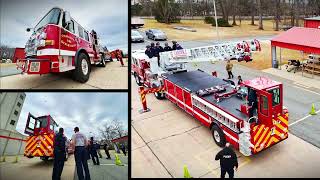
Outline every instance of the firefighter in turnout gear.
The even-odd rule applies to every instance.
[[[52,180],[60,180],[64,165],[64,163],[66,156],[66,143],[67,139],[66,138],[63,134],[64,130],[63,128],[60,128],[58,133],[55,135],[54,148],[54,163],[52,176]]]
[[[230,179],[234,177],[234,167],[236,171],[238,167],[238,164],[237,157],[235,153],[230,146],[230,144],[228,143],[226,143],[226,146],[216,155],[215,160],[220,160],[221,176],[221,178],[225,178],[225,174],[228,173]]]

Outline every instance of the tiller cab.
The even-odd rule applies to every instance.
[[[84,82],[88,81],[91,70],[91,65],[93,64],[105,67],[106,64],[103,50],[98,41],[97,33],[93,30],[90,32],[86,30],[70,16],[70,13],[60,8],[55,7],[46,14],[34,28],[28,28],[27,31],[33,32],[25,46],[25,50],[26,58],[17,60],[17,68],[21,69],[23,73],[32,74],[37,74],[58,73],[72,71],[74,80],[84,83]]]
[[[25,129],[25,134],[28,134],[29,136],[26,141],[26,144],[24,152],[24,156],[29,157],[27,158],[39,157],[43,160],[47,160],[54,157],[54,139],[55,135],[58,131],[58,125],[53,119],[50,115],[48,115],[36,117],[29,113]],[[68,157],[68,153],[66,153],[66,160]],[[67,145],[66,148],[67,150]]]

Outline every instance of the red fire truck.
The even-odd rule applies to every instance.
[[[29,113],[28,116],[26,125],[25,130],[25,134],[28,134],[29,136],[26,141],[25,151],[24,152],[24,156],[29,157],[27,158],[39,157],[43,160],[47,160],[54,157],[54,137],[55,135],[58,131],[58,125],[53,119],[50,115],[48,115],[36,117]],[[68,140],[66,143],[66,152],[69,152],[69,146],[70,144]],[[66,160],[68,157],[68,153],[66,153]]]
[[[161,89],[163,92],[156,92],[155,96],[159,99],[167,98],[173,103],[198,120],[212,131],[212,135],[214,140],[217,145],[223,147],[227,141],[246,156],[253,155],[282,141],[288,138],[288,111],[283,105],[283,87],[281,83],[265,77],[260,77],[250,80],[245,81],[239,86],[226,80],[207,74],[201,70],[189,71],[185,68],[185,63],[217,60],[217,54],[207,52],[208,47],[199,47],[190,49],[180,50],[160,53],[160,66],[158,66],[157,58],[148,58],[143,51],[137,51],[132,53],[132,69],[137,83],[150,88],[149,92],[155,92],[151,89]],[[248,103],[249,92],[255,92],[256,95],[257,109],[253,111],[253,116],[249,118],[249,108],[253,108]],[[197,49],[204,52],[196,54],[194,51]],[[143,90],[144,93],[148,90]],[[141,97],[145,96],[141,94]]]
[[[97,33],[93,30],[89,32],[85,29],[71,17],[69,12],[57,7],[50,10],[40,21],[34,28],[28,28],[27,31],[32,31],[32,35],[27,42],[25,48],[26,57],[17,61],[17,68],[28,74],[38,74],[57,73],[69,71],[73,71],[73,78],[77,81],[84,83],[88,80],[91,70],[91,64],[99,65],[105,67],[106,63],[104,57],[104,53],[102,47],[99,45]]]

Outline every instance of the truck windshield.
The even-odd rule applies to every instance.
[[[268,92],[272,94],[272,106],[276,106],[276,105],[280,104],[280,90],[279,88],[275,88],[268,91]]]
[[[53,8],[46,16],[42,18],[40,22],[35,26],[34,30],[37,31],[44,26],[48,24],[56,24],[56,25],[58,24],[61,10],[57,8]]]

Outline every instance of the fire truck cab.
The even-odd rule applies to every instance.
[[[29,136],[26,141],[26,145],[24,153],[24,157],[25,156],[29,158],[38,157],[43,160],[47,160],[54,157],[54,140],[55,134],[59,132],[58,131],[59,126],[53,119],[50,115],[48,115],[36,117],[29,113],[28,116],[26,125],[25,130],[25,134],[28,134]],[[66,160],[68,157],[68,153],[66,153]],[[68,144],[67,141],[66,144]]]
[[[106,64],[103,51],[98,41],[98,34],[93,30],[90,32],[86,30],[70,16],[69,12],[57,7],[54,7],[46,14],[34,28],[28,28],[27,31],[32,31],[32,34],[26,44],[25,47],[26,58],[17,60],[17,68],[22,69],[22,72],[29,74],[38,74],[57,73],[69,71],[73,71],[73,78],[78,81],[83,83],[88,81],[91,70],[91,63],[105,67]]]

